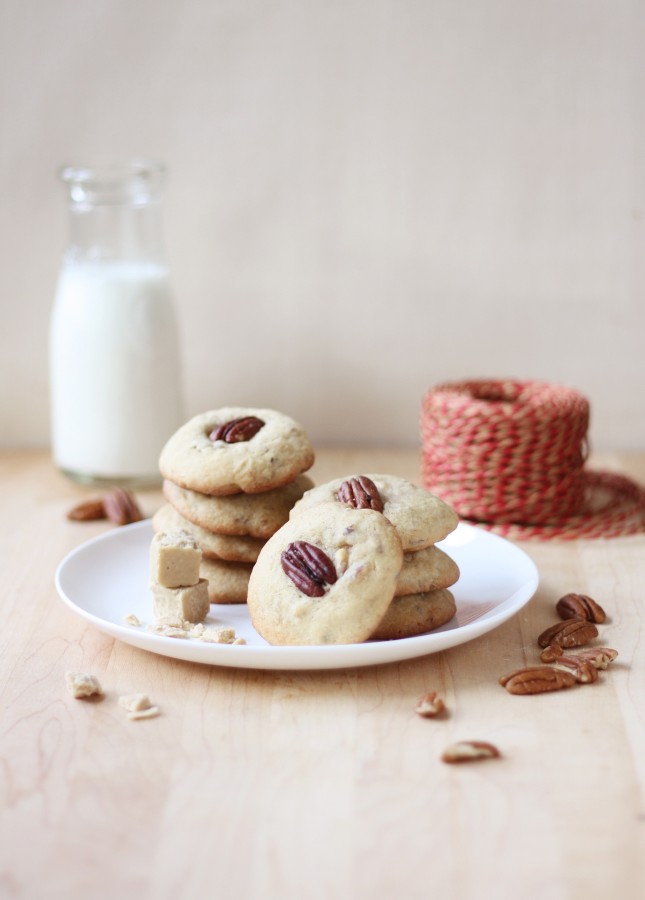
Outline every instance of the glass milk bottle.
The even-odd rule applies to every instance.
[[[70,241],[60,270],[50,329],[50,368],[52,451],[55,463],[70,479],[87,484],[141,487],[160,483],[158,460],[163,444],[182,422],[180,367],[177,327],[162,239],[160,197],[165,174],[162,165],[142,159],[123,164],[94,168],[66,167],[59,173],[68,195]]]

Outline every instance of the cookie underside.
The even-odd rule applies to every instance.
[[[372,640],[391,640],[412,637],[427,633],[440,627],[450,621],[456,613],[456,605],[453,594],[446,589],[426,593],[414,594],[395,597],[378,625],[371,634]]]

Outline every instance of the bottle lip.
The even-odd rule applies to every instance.
[[[144,158],[134,158],[120,162],[111,162],[92,165],[65,165],[60,168],[58,174],[60,179],[69,191],[69,199],[72,205],[97,205],[122,204],[143,205],[159,194],[165,180],[166,168],[164,164],[155,160]]]

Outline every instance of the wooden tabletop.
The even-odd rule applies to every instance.
[[[2,670],[0,897],[12,898],[262,898],[281,900],[395,898],[634,898],[645,895],[645,534],[609,540],[522,543],[539,568],[540,586],[532,601],[504,625],[477,639],[441,653],[375,667],[309,672],[222,668],[168,659],[112,639],[70,611],[56,595],[53,577],[57,564],[73,548],[114,525],[66,521],[65,513],[78,499],[94,493],[65,480],[42,452],[1,454]],[[511,696],[498,683],[499,676],[538,659],[537,635],[556,620],[555,601],[569,590],[589,594],[605,608],[609,619],[601,628],[601,643],[619,650],[619,657],[595,684],[537,696]],[[318,482],[354,471],[385,471],[418,481],[418,455],[412,451],[320,450],[312,476]],[[452,767],[441,761],[443,749],[458,739],[486,740],[499,748],[502,758]],[[74,700],[64,688],[67,670],[94,672],[106,692],[101,702]],[[134,692],[147,692],[162,711],[157,718],[129,722],[116,698]],[[645,481],[645,456],[608,455],[589,462]],[[417,698],[428,691],[438,691],[448,708],[442,717],[427,720],[414,713]],[[160,505],[159,492],[137,494],[147,515]]]

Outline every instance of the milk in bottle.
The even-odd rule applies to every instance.
[[[151,485],[159,482],[158,460],[161,447],[182,421],[181,382],[177,327],[167,268],[162,246],[159,200],[163,171],[159,165],[145,161],[100,169],[64,168],[62,177],[69,190],[71,240],[59,274],[50,330],[51,429],[53,458],[60,469],[75,481],[98,484]]]

